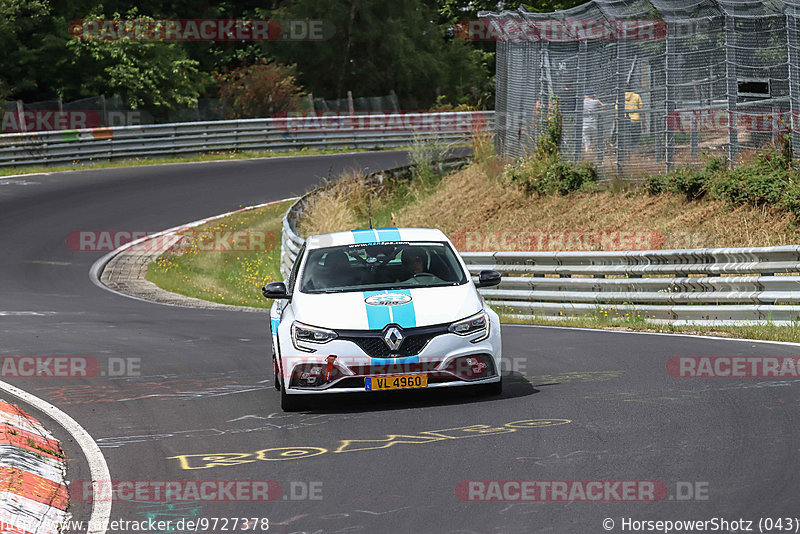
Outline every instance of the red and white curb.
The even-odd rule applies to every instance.
[[[69,519],[65,460],[58,441],[32,416],[18,407],[0,400],[0,531],[4,534],[58,534],[62,525]]]

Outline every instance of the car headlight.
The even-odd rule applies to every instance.
[[[448,329],[449,332],[462,336],[480,334],[477,338],[469,340],[473,343],[486,339],[489,335],[490,323],[488,315],[484,310],[474,315],[451,324]]]
[[[337,334],[331,330],[311,326],[295,321],[291,327],[291,334],[292,342],[295,348],[307,352],[312,352],[315,350],[305,347],[298,346],[298,342],[321,344],[326,343],[336,338]]]

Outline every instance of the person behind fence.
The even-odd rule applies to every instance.
[[[620,133],[627,149],[631,152],[635,151],[638,147],[643,128],[642,127],[644,119],[643,105],[641,97],[638,93],[631,91],[625,91],[625,112],[623,116],[623,126]]]
[[[599,144],[598,127],[599,113],[604,108],[604,104],[598,99],[593,89],[586,89],[584,97],[583,110],[582,136],[584,150],[596,152],[598,159],[602,159],[602,154]]]

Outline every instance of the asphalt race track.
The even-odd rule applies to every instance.
[[[603,519],[612,518],[619,533],[624,517],[636,520],[751,520],[755,532],[759,518],[800,517],[800,417],[800,379],[674,378],[666,372],[666,361],[675,356],[798,356],[798,347],[780,344],[504,325],[505,390],[501,398],[475,397],[465,390],[326,398],[307,413],[284,414],[271,380],[266,314],[176,308],[125,298],[95,286],[88,277],[89,268],[103,253],[73,252],[64,241],[72,230],[159,230],[233,209],[296,195],[328,174],[349,167],[385,168],[406,161],[403,152],[376,153],[127,168],[0,179],[0,356],[58,355],[140,359],[141,376],[57,379],[2,377],[6,381],[58,406],[82,425],[102,448],[114,481],[272,480],[284,489],[274,502],[192,500],[180,503],[115,500],[111,520],[230,518],[269,518],[269,532],[459,533],[604,532]],[[670,494],[659,502],[465,502],[455,492],[467,482],[493,480],[586,481],[661,481]],[[51,423],[69,458],[69,480],[85,480],[88,472],[81,450]],[[75,502],[72,512],[87,520],[89,504]],[[219,525],[204,532],[258,532]]]

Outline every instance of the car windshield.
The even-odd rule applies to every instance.
[[[461,285],[467,282],[467,278],[451,247],[445,242],[393,242],[389,243],[361,244],[315,249],[308,252],[301,280],[301,291],[305,293],[323,293]]]

